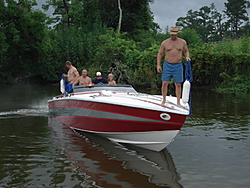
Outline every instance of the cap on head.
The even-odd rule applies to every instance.
[[[101,76],[101,72],[96,72],[96,76]]]
[[[173,27],[172,28],[171,26],[170,31],[167,32],[171,35],[176,35],[182,32],[178,30],[180,29],[176,26]]]

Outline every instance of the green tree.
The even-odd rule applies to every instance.
[[[186,29],[184,28],[193,29],[197,31],[199,27],[199,20],[197,19],[199,15],[199,12],[197,11],[193,11],[192,9],[187,12],[186,17],[180,17],[177,19],[176,26],[182,27],[180,28],[182,29]]]
[[[201,7],[198,11],[189,10],[186,16],[187,17],[181,17],[177,19],[176,25],[181,27],[184,29],[194,29],[201,37],[204,43],[205,42],[209,42],[213,40],[223,36],[223,30],[222,32],[223,27],[222,23],[223,15],[220,14],[216,9],[214,3],[213,3],[209,6],[205,6]]]
[[[225,22],[223,20],[225,19],[225,15],[220,13],[220,11],[219,13],[215,7],[214,3],[212,3],[211,6],[211,17],[214,21],[214,28],[212,32],[211,39],[211,41],[222,41],[225,36],[227,30]]]
[[[4,63],[5,61],[6,54],[5,53],[7,52],[9,45],[8,45],[6,40],[7,38],[5,32],[5,27],[6,27],[8,23],[6,22],[5,17],[7,12],[6,9],[8,9],[4,6],[4,2],[2,1],[1,0],[0,9],[0,13],[1,11],[0,18],[0,22],[1,20],[0,25],[0,56],[2,60],[0,60],[0,69],[2,65],[1,63]]]
[[[121,1],[122,15],[122,16],[121,32],[127,32],[132,38],[136,39],[136,35],[140,33],[142,31],[154,30],[160,27],[155,23],[153,21],[153,15],[148,4],[153,2],[153,0],[127,0],[125,1]],[[118,1],[116,0],[104,0],[106,1],[99,0],[99,7],[102,23],[108,27],[112,27],[116,30],[118,27],[120,13],[118,7]]]
[[[75,25],[82,27],[84,26],[90,30],[92,24],[98,24],[103,26],[110,27],[116,30],[118,28],[119,22],[120,12],[117,0],[90,0],[73,0],[69,2],[64,0],[48,0],[43,7],[46,11],[51,5],[55,10],[53,14],[58,16],[55,19],[57,26],[64,25],[70,26]],[[145,31],[149,30],[153,30],[160,26],[153,22],[153,15],[148,4],[153,2],[153,0],[127,0],[125,1],[121,1],[122,17],[121,32],[127,32],[131,36],[138,34],[141,30]]]
[[[179,37],[184,39],[184,41],[185,39],[187,43],[189,48],[191,48],[198,47],[203,45],[202,40],[194,29],[184,29],[179,35]]]
[[[62,27],[67,26],[65,27],[70,27],[72,20],[71,22],[71,17],[69,13],[70,9],[70,2],[72,1],[62,0],[47,0],[45,5],[42,6],[45,11],[46,11],[51,7],[55,8],[54,9],[54,13],[52,14],[56,17],[53,18],[53,22],[55,23],[57,27]]]
[[[245,25],[241,27],[240,31],[240,35],[245,37],[249,37],[250,35],[250,21],[247,21]]]
[[[35,11],[32,10],[32,6],[36,5],[36,1],[26,1],[20,0],[17,2],[13,0],[9,0],[5,5],[1,7],[1,11],[5,18],[1,17],[0,40],[4,41],[3,42],[3,47],[0,51],[3,56],[0,61],[1,66],[0,68],[1,72],[0,77],[4,78],[5,81],[12,80],[15,78],[27,76],[31,76],[39,74],[40,70],[39,68],[41,63],[40,58],[45,53],[44,40],[47,35],[47,29],[46,22],[47,16],[39,10]]]
[[[227,16],[228,19],[226,23],[230,29],[231,36],[235,38],[238,37],[239,32],[240,28],[245,21],[246,23],[249,19],[248,15],[247,14],[247,8],[249,8],[249,1],[245,0],[227,0],[227,3],[223,3],[225,4],[226,10],[224,11]]]

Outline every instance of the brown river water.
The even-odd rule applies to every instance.
[[[59,123],[52,117],[50,117],[47,106],[47,100],[60,93],[58,85],[19,85],[2,86],[0,97],[0,187],[35,188],[65,188],[98,187],[112,188],[119,187],[152,188],[156,187],[187,188],[231,188],[250,187],[250,94],[241,95],[219,94],[208,88],[193,88],[193,115],[189,117],[173,143],[161,152],[155,152],[128,145],[122,145],[113,143],[104,138],[92,134],[78,133]]]

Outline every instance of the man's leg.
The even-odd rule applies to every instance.
[[[168,90],[168,83],[170,82],[166,81],[162,81],[162,89],[161,87],[162,91],[162,95],[163,99],[161,105],[163,106],[164,105],[166,101],[166,97]]]
[[[176,89],[177,105],[180,105],[181,92],[182,90],[181,91],[182,87],[181,89],[181,83],[175,83]]]
[[[177,63],[176,66],[175,73],[174,71],[174,76],[173,76],[174,78],[176,90],[177,104],[178,105],[180,105],[181,91],[182,91],[181,84],[183,81],[183,67],[182,63]]]

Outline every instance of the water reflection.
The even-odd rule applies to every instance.
[[[220,139],[233,140],[237,141],[240,140],[245,141],[250,135],[250,114],[249,116],[250,108],[250,100],[249,96],[243,95],[221,94],[213,92],[208,88],[196,88],[192,95],[195,100],[193,100],[193,116],[188,118],[185,123],[184,127],[190,127],[201,130],[206,131],[205,134],[213,136],[212,132],[216,130],[223,130],[223,133],[217,137]]]
[[[106,139],[92,134],[82,133],[77,134],[67,127],[60,124],[53,118],[49,118],[49,124],[55,132],[57,137],[59,138],[58,143],[60,145],[59,154],[65,155],[56,159],[66,164],[63,170],[74,174],[78,178],[82,179],[82,183],[77,184],[83,187],[95,185],[106,187],[164,187],[179,188],[183,186],[178,183],[180,177],[176,170],[172,157],[166,149],[161,152],[155,152],[131,146],[123,146],[112,143]],[[68,181],[64,173],[60,169],[52,175],[56,177],[61,176],[61,181],[57,183],[58,187],[62,182],[63,184]],[[84,177],[77,176],[78,173],[85,174]]]
[[[47,164],[51,163],[53,157],[48,149],[48,146],[51,145],[50,135],[46,126],[47,124],[47,117],[23,117],[21,118],[9,118],[1,119],[0,124],[0,183],[1,187],[34,187],[34,183],[38,180],[43,179],[43,175],[48,178],[46,171]]]
[[[204,135],[213,137],[215,136],[221,139],[231,140],[240,141],[248,140],[250,136],[250,118],[246,116],[242,117],[243,120],[235,121],[238,118],[234,118],[234,121],[233,120],[228,120],[228,122],[224,121],[220,121],[219,119],[212,119],[198,118],[192,117],[187,119],[185,124],[180,134],[185,135],[185,127],[191,127],[195,129],[202,130]],[[190,133],[186,135],[190,136]]]

